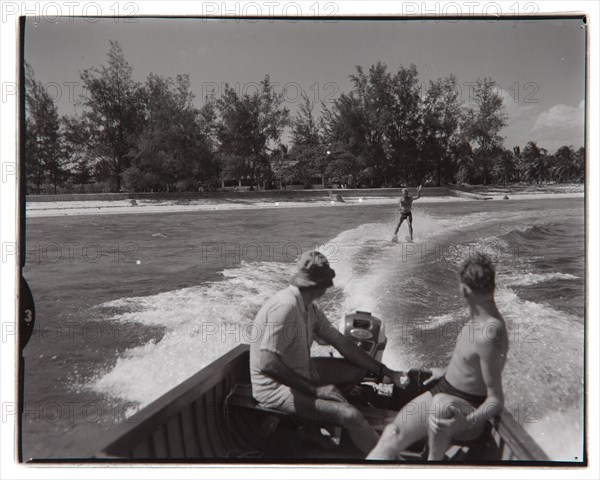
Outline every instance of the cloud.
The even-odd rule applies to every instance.
[[[538,141],[538,145],[543,146],[552,151],[563,145],[571,145],[577,148],[584,145],[584,122],[585,118],[584,101],[582,100],[577,107],[561,104],[554,105],[549,109],[542,112],[538,115],[530,134]]]
[[[573,129],[577,128],[583,131],[584,117],[584,101],[582,100],[577,108],[563,104],[558,104],[539,114],[534,125],[533,132],[542,131],[546,129],[565,128]]]
[[[532,112],[538,107],[534,104],[516,101],[514,95],[505,90],[501,90],[500,93],[501,94],[508,118],[509,122],[521,121],[523,120],[528,121],[531,117]]]
[[[564,104],[557,104],[540,112],[540,104],[531,104],[517,103],[511,98],[505,96],[505,104],[509,118],[508,125],[501,133],[507,137],[505,144],[509,146],[518,145],[522,147],[529,141],[535,141],[539,146],[547,149],[552,152],[564,145],[571,145],[577,148],[584,145],[584,103],[583,99],[577,107]]]

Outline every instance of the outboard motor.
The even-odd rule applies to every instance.
[[[387,343],[387,338],[385,334],[385,329],[382,320],[374,316],[370,312],[358,311],[355,313],[347,314],[344,320],[340,325],[340,331],[347,337],[354,341],[357,345],[379,361],[382,361],[383,352]]]
[[[416,396],[431,388],[423,386],[423,381],[430,376],[431,372],[416,369],[412,369],[407,372],[407,384],[405,388],[397,388],[392,384],[383,384],[374,372],[368,372],[362,383],[352,391],[350,402],[358,404],[370,404],[376,407],[392,410],[398,410]],[[359,311],[346,315],[339,328],[343,335],[355,342],[358,346],[376,359],[381,362],[387,342],[384,324],[382,320],[368,312]]]

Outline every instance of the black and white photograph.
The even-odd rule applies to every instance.
[[[210,1],[191,16],[143,16],[134,2],[114,3],[114,14],[19,14],[18,91],[19,249],[12,251],[20,277],[16,423],[18,463],[35,465],[48,463],[318,465],[425,468],[467,466],[585,467],[589,464],[587,410],[588,351],[598,347],[587,335],[588,268],[589,120],[589,17],[581,13],[540,15],[532,2],[503,2],[501,16],[469,16],[451,9],[435,15],[343,16],[335,2],[316,2],[271,16],[249,4],[233,13]]]

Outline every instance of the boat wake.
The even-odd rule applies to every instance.
[[[494,217],[479,213],[440,219],[420,212],[415,223],[417,244],[390,243],[395,223],[370,223],[341,233],[320,248],[336,271],[335,284],[319,302],[329,318],[335,325],[349,312],[360,310],[371,312],[385,321],[388,342],[383,360],[392,368],[430,367],[446,364],[467,312],[457,287],[456,270],[462,259],[476,249],[489,253],[496,264],[498,280],[497,303],[508,324],[510,347],[504,378],[507,408],[556,460],[581,455],[581,449],[558,451],[553,443],[556,425],[571,421],[573,438],[581,438],[582,398],[584,338],[582,320],[568,309],[558,308],[548,300],[558,281],[565,288],[580,289],[583,275],[554,247],[569,231],[542,221],[538,212],[530,211],[520,215],[510,212]],[[102,320],[163,328],[162,337],[128,350],[85,385],[98,393],[145,405],[159,397],[238,344],[253,342],[252,319],[264,301],[286,285],[294,267],[288,262],[243,262],[224,271],[222,280],[147,297],[124,298],[97,306],[101,312],[108,312]],[[523,249],[515,253],[515,246]]]

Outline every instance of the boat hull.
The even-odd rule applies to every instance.
[[[236,385],[250,384],[249,369],[249,346],[241,344],[128,419],[104,441],[97,458],[146,462],[178,461],[187,462],[212,462],[219,460],[244,462],[255,461],[298,461],[298,459],[320,461],[363,461],[360,453],[347,441],[334,450],[326,450],[301,443],[298,439],[298,428],[301,423],[288,418],[282,420],[275,415],[259,410],[230,408],[227,400]],[[545,454],[508,412],[504,411],[484,440],[474,445],[455,445],[455,459],[470,464],[491,464],[515,461],[544,462],[549,460]],[[368,419],[375,428],[380,430],[392,419],[395,412],[372,408],[366,411],[371,415]],[[422,462],[421,457],[414,451],[402,455],[408,462]]]

